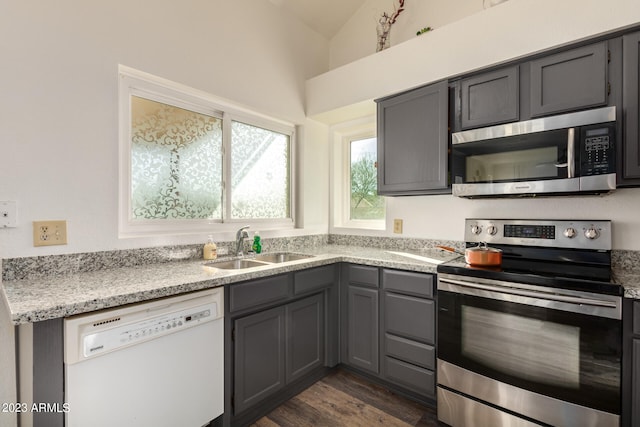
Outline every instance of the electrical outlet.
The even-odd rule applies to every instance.
[[[67,228],[65,220],[61,220],[57,221],[33,221],[33,242],[34,246],[65,245],[67,244]]]
[[[5,228],[16,228],[16,216],[17,210],[15,201],[0,201],[0,227]]]
[[[402,234],[403,232],[403,220],[401,219],[394,219],[393,226],[393,233],[398,234]]]

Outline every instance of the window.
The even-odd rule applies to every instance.
[[[383,197],[377,195],[377,153],[376,138],[372,137],[363,139],[354,139],[349,142],[350,162],[350,199],[349,220],[384,220],[385,216],[385,206]]]
[[[386,209],[384,197],[377,195],[377,140],[375,134],[375,115],[337,125],[331,129],[332,141],[332,170],[331,174],[332,208],[332,228],[351,228],[375,230],[384,230]]]
[[[231,217],[241,219],[290,218],[290,139],[288,135],[234,121],[232,125],[231,152],[231,184]]]
[[[219,231],[226,231],[238,227],[234,222],[257,223],[272,228],[293,227],[293,126],[219,101],[206,94],[120,66],[120,236],[126,236],[202,232],[213,233],[212,224],[219,223]]]

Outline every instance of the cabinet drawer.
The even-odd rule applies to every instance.
[[[409,296],[391,293],[386,293],[384,299],[384,316],[385,332],[431,344],[434,343],[435,331],[434,325],[435,313],[435,305],[433,301]]]
[[[335,265],[330,265],[328,266],[319,267],[294,273],[294,295],[332,286],[335,282]]]
[[[351,283],[378,288],[379,284],[378,272],[378,268],[374,267],[355,265],[347,265],[346,269],[348,282]]]
[[[232,312],[268,303],[288,299],[289,293],[291,275],[287,274],[255,280],[239,284],[230,285],[230,291],[229,310]]]
[[[387,379],[393,382],[424,395],[431,396],[435,396],[435,375],[433,371],[421,368],[395,359],[390,357],[385,357],[385,370]]]
[[[640,335],[640,301],[636,301],[633,305],[633,333],[636,335]]]
[[[393,357],[431,370],[435,370],[435,348],[430,345],[420,343],[410,340],[388,334],[385,334],[385,340],[386,354]]]
[[[407,293],[414,295],[421,296],[429,298],[433,298],[433,276],[434,275],[402,271],[384,269],[382,275],[382,281],[384,289]]]

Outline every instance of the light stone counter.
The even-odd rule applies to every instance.
[[[24,279],[4,281],[0,289],[9,311],[10,321],[14,324],[28,323],[63,317],[205,289],[339,262],[343,262],[429,273],[436,273],[437,263],[458,257],[435,249],[414,250],[400,248],[392,249],[369,248],[362,246],[350,246],[337,244],[326,244],[305,250],[295,250],[296,253],[315,255],[312,258],[239,270],[223,270],[204,266],[205,261],[176,261],[133,266],[108,268],[97,271],[77,272]],[[616,262],[620,268],[614,268],[614,282],[624,287],[624,297],[640,300],[640,271],[632,267],[636,265],[635,258],[623,253]]]
[[[100,270],[37,278],[5,281],[1,289],[9,311],[10,319],[13,324],[29,323],[70,316],[87,312],[230,284],[263,277],[340,262],[344,262],[430,273],[436,273],[437,262],[449,260],[457,256],[433,249],[413,252],[408,255],[398,255],[409,251],[399,249],[394,252],[382,249],[355,247],[339,245],[325,245],[308,250],[299,250],[295,252],[316,256],[306,259],[239,270],[223,270],[204,266],[205,261],[180,261]]]

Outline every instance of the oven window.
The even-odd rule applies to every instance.
[[[621,321],[492,299],[443,291],[438,291],[438,358],[473,372],[520,388],[566,401],[616,414],[620,413],[621,336]]]
[[[510,376],[564,388],[579,389],[580,385],[580,327],[558,324],[543,320],[533,319],[508,313],[496,312],[471,306],[462,306],[461,352],[464,357],[484,365],[492,369],[501,371]]]

